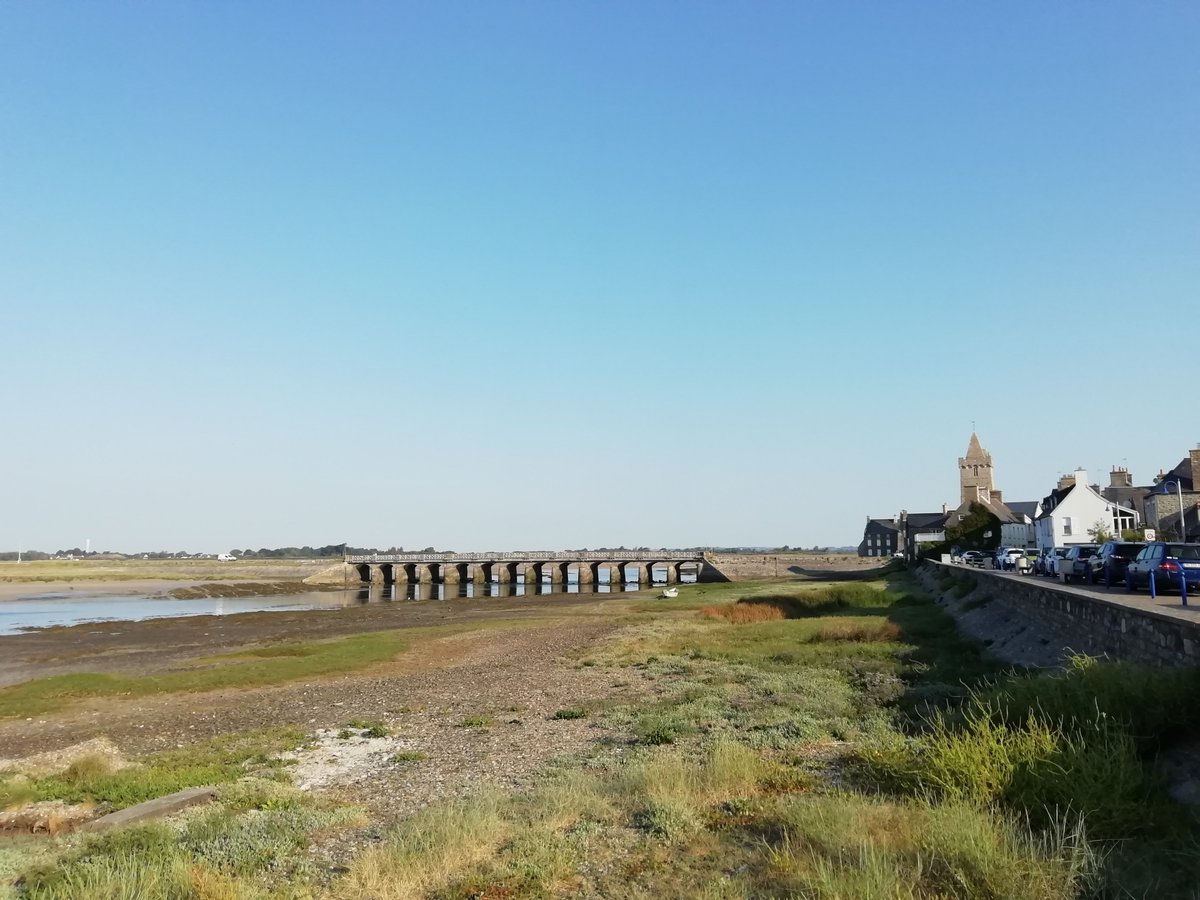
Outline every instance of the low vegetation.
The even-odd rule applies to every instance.
[[[240,898],[271,896],[295,896],[316,887],[322,873],[303,852],[318,835],[362,824],[362,814],[357,809],[320,804],[308,795],[277,785],[246,782],[224,789],[217,804],[187,813],[169,823],[153,823],[75,840],[72,847],[51,863],[31,868],[23,874],[19,895],[33,900],[92,897],[115,898]]]
[[[418,628],[367,633],[324,641],[296,642],[262,647],[197,660],[186,668],[142,676],[93,673],[78,673],[33,680],[0,689],[0,718],[37,716],[56,711],[82,700],[105,697],[137,698],[161,694],[193,692],[279,684],[300,679],[327,676],[361,669],[392,659],[416,641],[437,634],[450,634],[453,628]]]
[[[834,585],[694,586],[670,603],[623,602],[628,624],[616,641],[586,651],[589,668],[611,670],[614,685],[640,680],[639,701],[600,698],[553,712],[550,719],[582,719],[613,737],[583,757],[559,760],[528,791],[480,793],[431,805],[390,826],[336,876],[316,871],[307,845],[356,824],[355,811],[325,806],[271,785],[270,748],[295,742],[298,734],[277,735],[225,757],[223,773],[254,771],[251,786],[229,785],[217,806],[172,824],[65,843],[57,859],[26,870],[21,896],[265,897],[319,895],[340,898],[515,898],[588,896],[660,897],[950,898],[1191,897],[1200,881],[1200,831],[1169,795],[1152,765],[1155,755],[1200,725],[1195,670],[1157,670],[1080,658],[1064,671],[1009,672],[956,630],[948,616],[899,572],[886,581]],[[253,657],[228,667],[312,660],[320,645],[298,645],[302,654]],[[116,774],[82,763],[67,781],[90,784]],[[493,715],[482,711],[456,720],[463,728],[488,729]],[[425,755],[407,750],[390,757],[395,764],[418,765]],[[353,735],[370,732],[379,722],[352,721]]]
[[[0,773],[0,810],[30,801],[59,800],[69,803],[95,803],[113,811],[189,787],[231,783],[247,777],[286,778],[279,754],[299,746],[304,740],[304,733],[295,728],[278,728],[259,732],[233,734],[185,747],[150,754],[132,764],[117,767],[112,760],[101,755],[87,756],[75,761],[61,773],[31,777],[13,773]]]

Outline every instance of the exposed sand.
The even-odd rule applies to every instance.
[[[158,580],[131,580],[127,581],[61,581],[39,582],[0,582],[0,602],[39,598],[49,595],[71,594],[97,596],[127,595],[132,596],[148,596],[161,593],[176,588],[189,586],[200,581]]]

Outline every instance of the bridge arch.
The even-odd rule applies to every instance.
[[[648,564],[641,561],[629,561],[622,564],[621,568],[622,576],[622,584],[627,584],[636,582],[640,585],[649,583],[650,579]]]

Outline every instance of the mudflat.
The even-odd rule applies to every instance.
[[[159,749],[224,733],[276,724],[333,727],[345,721],[348,711],[360,716],[378,715],[397,705],[395,677],[464,665],[470,659],[491,660],[497,667],[540,668],[570,648],[581,646],[615,627],[605,608],[638,595],[614,594],[598,599],[596,595],[549,595],[537,598],[477,599],[381,603],[342,608],[92,623],[0,636],[0,685],[72,673],[147,675],[206,665],[204,658],[274,645],[391,630],[451,626],[446,637],[422,640],[413,652],[403,653],[395,662],[341,675],[279,685],[155,696],[134,701],[116,697],[85,700],[62,711],[28,720],[0,720],[0,757],[15,757],[77,743],[103,734],[131,752]],[[470,687],[455,680],[438,686],[455,696],[486,696],[496,691],[486,666],[471,673]],[[544,687],[545,679],[526,673],[527,682]],[[549,618],[555,620],[552,639],[547,631]]]

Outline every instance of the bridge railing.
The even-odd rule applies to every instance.
[[[347,555],[344,561],[348,563],[419,563],[462,562],[530,562],[568,561],[603,561],[626,562],[644,561],[655,562],[699,562],[704,558],[701,551],[662,551],[532,551],[445,553],[414,553]]]

